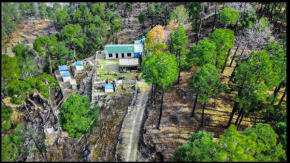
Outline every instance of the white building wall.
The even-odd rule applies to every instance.
[[[105,93],[110,92],[114,92],[113,89],[105,89]]]

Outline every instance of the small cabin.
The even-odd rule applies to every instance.
[[[60,72],[64,71],[68,71],[68,67],[65,65],[61,65],[60,67],[59,65],[59,70]]]
[[[112,84],[105,84],[105,93],[110,92],[114,92],[114,85]]]
[[[69,72],[67,71],[60,71],[61,77],[62,75],[63,82],[67,82],[71,80],[71,77]]]
[[[83,62],[81,61],[77,61],[79,62],[75,62],[76,71],[79,71],[84,69],[83,64]]]

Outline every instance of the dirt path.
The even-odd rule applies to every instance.
[[[128,108],[128,112],[124,120],[122,129],[120,133],[121,141],[119,145],[117,147],[117,153],[121,158],[122,161],[136,161],[137,151],[138,147],[138,143],[140,132],[140,130],[145,109],[145,106],[148,99],[149,90],[149,86],[145,83],[142,81],[143,82],[138,82],[137,86],[140,87],[140,93],[138,93],[137,98],[134,105],[133,106]]]

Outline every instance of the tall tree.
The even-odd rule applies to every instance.
[[[110,30],[109,34],[112,36],[116,33],[115,41],[117,45],[118,42],[118,32],[119,32],[124,28],[122,24],[122,16],[121,18],[120,14],[116,14],[110,11],[108,11],[106,16],[107,24],[111,25],[110,26]]]
[[[170,38],[170,43],[173,48],[173,53],[175,54],[176,58],[178,61],[179,72],[178,75],[178,80],[177,84],[179,84],[180,78],[180,72],[181,58],[182,54],[185,54],[185,50],[186,46],[188,43],[188,36],[186,34],[184,29],[182,25],[180,25],[176,30],[171,33],[170,34],[171,40]],[[177,57],[177,56],[179,56],[178,60]]]
[[[76,45],[77,45],[82,48],[83,48],[83,43],[84,39],[80,37],[79,36],[79,35],[82,31],[82,29],[80,25],[79,24],[73,25],[74,24],[70,24],[68,25],[67,25],[63,28],[62,33],[62,38],[67,41],[70,46],[71,49],[74,49],[74,58],[75,56],[75,51]]]
[[[219,93],[225,90],[225,86],[220,83],[219,78],[219,73],[215,66],[211,64],[206,64],[198,71],[196,73],[194,77],[191,81],[190,83],[190,87],[193,92],[196,92],[196,98],[191,115],[191,117],[193,117],[195,110],[197,100],[198,101],[202,103],[203,103],[202,114],[202,118],[200,126],[203,126],[204,122],[204,112],[207,101],[210,97],[216,97],[220,94]]]
[[[147,3],[147,8],[146,13],[148,18],[151,18],[151,28],[153,28],[153,25],[154,17],[156,13],[155,5],[152,3]]]
[[[247,59],[247,60],[240,63],[235,73],[235,83],[238,93],[235,97],[235,104],[231,114],[230,119],[227,126],[229,127],[231,123],[234,114],[238,107],[240,108],[239,117],[242,117],[254,107],[257,101],[265,101],[267,94],[267,89],[272,88],[277,85],[277,81],[278,76],[273,70],[273,63],[270,59],[269,54],[265,51],[259,51],[251,53],[251,58]],[[267,79],[267,85],[264,83]],[[239,120],[241,121],[244,119],[242,118]]]
[[[51,46],[51,39],[50,41],[49,37],[45,36],[40,36],[42,37],[38,37],[33,44],[33,46],[34,50],[38,52],[41,58],[42,57],[47,57],[49,58],[50,70],[50,74],[52,74],[51,55],[50,57],[50,54],[49,49]]]
[[[168,52],[165,52],[158,55],[147,56],[143,61],[142,66],[142,78],[148,83],[158,84],[156,85],[158,86],[162,86],[162,94],[160,107],[160,111],[158,121],[156,127],[159,130],[160,123],[162,115],[163,99],[165,88],[172,84],[173,81],[177,78],[178,72],[178,68],[176,60],[174,55],[173,55]]]
[[[216,29],[214,32],[209,34],[209,40],[215,43],[216,45],[216,50],[217,54],[215,64],[218,69],[222,69],[223,65],[224,67],[223,60],[225,63],[225,59],[227,62],[228,58],[227,51],[231,48],[233,47],[235,39],[234,33],[232,30],[226,29]]]

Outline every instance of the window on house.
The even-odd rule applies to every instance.
[[[112,57],[112,54],[110,52],[109,57]]]
[[[131,57],[131,53],[127,53],[127,56],[130,57]]]

